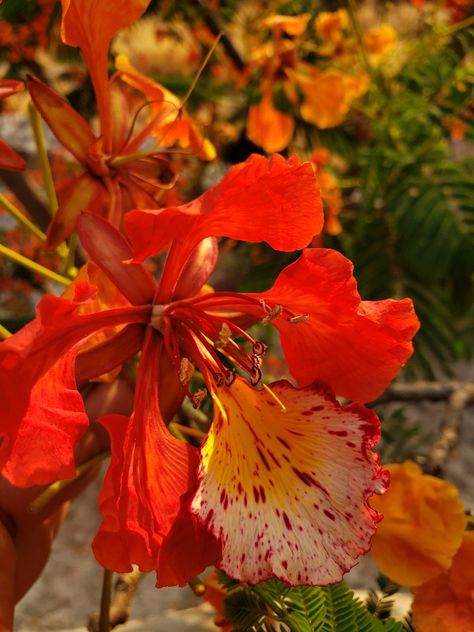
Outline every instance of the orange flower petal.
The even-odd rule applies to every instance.
[[[294,122],[292,117],[276,109],[273,105],[272,95],[271,91],[267,91],[263,94],[261,102],[257,105],[250,106],[248,115],[247,128],[247,134],[250,140],[258,146],[262,147],[267,153],[272,153],[280,151],[286,148],[293,137],[294,127]]]
[[[368,77],[364,74],[354,77],[346,75],[334,70],[320,71],[316,70],[310,74],[294,73],[295,79],[299,84],[304,96],[304,100],[301,106],[301,114],[304,119],[322,129],[334,127],[342,122],[346,116],[353,101],[367,90],[368,84]]]
[[[462,542],[455,556],[449,569],[418,588],[414,589],[414,599],[412,607],[413,621],[417,632],[472,632],[474,620],[474,532],[465,532]]]
[[[119,415],[108,415],[100,420],[110,433],[112,457],[100,497],[100,509],[104,520],[93,543],[93,550],[99,562],[107,568],[121,572],[131,571],[134,563],[143,571],[157,570],[158,585],[184,584],[211,562],[217,553],[211,547],[203,557],[204,541],[200,547],[183,539],[182,548],[174,547],[172,556],[163,554],[162,547],[167,537],[173,534],[175,522],[180,520],[182,497],[193,487],[199,454],[195,448],[171,436],[164,423],[158,402],[159,362],[161,343],[156,335],[149,329],[141,360],[135,395],[135,410],[130,419]],[[194,555],[186,548],[195,545]],[[192,530],[184,528],[189,539]]]
[[[91,176],[89,172],[84,172],[72,180],[62,187],[59,193],[59,206],[48,228],[46,247],[49,249],[54,249],[69,237],[76,227],[77,221],[81,212],[85,209],[91,208],[105,191],[101,184],[100,180]]]
[[[422,473],[419,467],[413,462],[407,461],[402,464],[388,466],[393,481],[385,499],[373,499],[372,506],[385,515],[372,544],[372,554],[381,571],[394,581],[403,585],[418,586],[449,568],[451,561],[461,542],[466,522],[463,506],[458,497],[457,489],[448,482]]]
[[[61,31],[62,39],[66,44],[80,48],[92,79],[95,91],[101,125],[101,131],[106,141],[106,145],[111,142],[110,96],[108,82],[108,51],[111,40],[117,32],[136,21],[145,12],[151,0],[84,0],[62,0],[62,7],[63,13]]]
[[[294,36],[298,36],[303,34],[311,17],[310,13],[305,13],[295,16],[291,16],[276,14],[274,14],[262,20],[259,24],[263,27],[266,27],[272,29],[278,28],[285,32],[287,35]]]
[[[50,129],[60,142],[83,166],[87,166],[90,147],[96,140],[86,120],[75,110],[69,104],[66,100],[37,78],[29,76],[27,86],[32,100]]]
[[[372,449],[379,436],[379,421],[372,412],[360,406],[341,407],[332,394],[322,387],[312,386],[297,390],[284,380],[271,385],[272,397],[268,391],[256,391],[240,378],[229,389],[224,388],[216,393],[221,405],[215,407],[214,421],[201,453],[200,483],[190,508],[221,542],[222,558],[218,564],[227,574],[242,581],[257,583],[271,577],[277,577],[292,585],[325,585],[339,581],[344,574],[368,548],[380,516],[368,506],[367,500],[372,494],[384,492],[387,481]],[[285,412],[276,404],[278,399],[286,406]]]
[[[19,170],[23,170],[26,164],[23,158],[16,152],[11,148],[4,142],[0,140],[0,169]]]
[[[338,252],[328,249],[317,248],[305,250],[299,259],[282,271],[271,289],[258,295],[270,306],[280,304],[298,316],[310,316],[303,322],[293,323],[284,317],[277,318],[271,323],[280,330],[283,349],[292,374],[301,386],[320,380],[330,385],[337,394],[358,401],[370,401],[379,395],[390,382],[413,352],[411,341],[419,326],[411,300],[361,301],[352,272],[353,268],[351,262]]]
[[[304,247],[322,227],[323,219],[322,206],[318,188],[311,165],[307,163],[301,163],[297,157],[286,160],[277,154],[269,160],[254,154],[245,162],[232,167],[220,182],[198,198],[182,206],[158,210],[132,211],[125,216],[127,232],[134,246],[136,259],[142,259],[159,252],[172,241],[187,235],[187,243],[180,242],[180,261],[184,262],[192,249],[204,238],[210,236],[226,236],[236,239],[258,242],[265,241],[276,249],[288,251]]]

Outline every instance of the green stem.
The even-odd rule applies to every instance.
[[[1,244],[0,245],[0,255],[2,255],[6,258],[35,272],[53,281],[66,286],[70,285],[71,281],[70,279],[51,270],[22,255],[11,249]]]
[[[46,235],[19,209],[2,194],[0,192],[0,203],[8,213],[14,217],[20,224],[30,231],[43,242],[46,240]]]
[[[105,568],[104,567],[100,607],[99,624],[99,632],[110,632],[110,612],[112,592],[112,586],[113,572]]]
[[[58,209],[58,202],[47,151],[42,124],[42,120],[40,115],[32,103],[29,103],[29,116],[37,150],[38,157],[43,175],[44,181],[44,185],[48,201],[48,209],[52,218]]]
[[[6,339],[12,336],[13,334],[6,328],[2,325],[0,323],[0,338],[5,339]]]
[[[216,38],[212,46],[208,52],[190,86],[184,98],[181,103],[180,108],[182,111],[194,90],[201,76],[216,48],[223,34],[222,31]]]

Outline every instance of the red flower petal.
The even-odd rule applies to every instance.
[[[0,169],[21,170],[25,168],[25,160],[4,142],[0,140]]]
[[[98,179],[91,176],[89,172],[85,172],[68,182],[61,190],[59,196],[59,206],[49,226],[48,230],[46,246],[49,249],[54,249],[71,235],[76,226],[79,215],[84,209],[92,207],[96,201],[105,190]]]
[[[112,459],[105,478],[100,500],[100,511],[105,518],[93,543],[94,555],[103,566],[121,572],[132,571],[132,564],[137,564],[142,571],[157,570],[158,586],[167,583],[185,583],[212,561],[214,552],[211,548],[208,555],[202,556],[202,550],[197,557],[204,562],[196,568],[195,562],[186,549],[174,548],[174,555],[166,555],[160,560],[161,546],[180,517],[182,498],[195,484],[195,475],[199,457],[196,449],[170,435],[163,421],[158,401],[158,359],[161,352],[161,342],[156,334],[149,329],[140,365],[135,398],[135,410],[130,419],[117,415],[106,416],[100,420],[107,428],[111,437]]]
[[[231,388],[219,390],[219,398],[226,418],[217,410],[209,436],[203,447],[199,486],[192,504],[192,510],[222,544],[222,559],[218,566],[231,576],[242,581],[257,583],[274,576],[292,585],[324,585],[336,582],[355,564],[357,557],[366,552],[380,516],[366,502],[371,495],[385,491],[387,484],[386,473],[379,467],[377,455],[371,450],[379,437],[379,422],[373,412],[356,405],[342,407],[327,389],[316,385],[297,390],[284,380],[271,385],[272,393],[287,406],[284,412],[268,391],[256,391],[239,377]]]
[[[271,322],[279,329],[283,348],[292,374],[301,386],[318,380],[328,383],[338,394],[357,401],[371,401],[382,392],[409,358],[413,350],[411,340],[420,326],[410,299],[373,301],[361,301],[352,272],[353,267],[349,260],[337,252],[327,249],[309,249],[295,262],[282,271],[271,289],[259,295],[269,306],[280,304],[295,315],[310,316],[305,322],[291,323],[284,315]]]
[[[27,411],[23,415],[22,422],[2,451],[4,463],[2,474],[17,486],[28,486],[36,484],[49,483],[53,480],[73,478],[76,474],[73,452],[76,442],[88,426],[89,421],[84,409],[81,396],[76,389],[74,362],[77,350],[73,349],[61,357],[32,387]],[[24,379],[23,371],[20,378]]]
[[[27,86],[32,100],[50,129],[60,142],[83,166],[87,166],[89,149],[96,139],[86,120],[62,97],[37,78],[29,76]]]
[[[0,383],[2,387],[2,406],[0,410],[0,469],[6,467],[5,474],[14,485],[46,484],[61,477],[70,477],[75,475],[71,452],[74,442],[87,423],[81,400],[75,389],[74,364],[79,342],[98,330],[127,323],[147,323],[150,317],[150,307],[127,307],[90,314],[77,314],[76,310],[91,296],[92,287],[80,282],[76,284],[76,296],[74,302],[46,295],[37,306],[37,319],[0,345]],[[57,456],[56,460],[44,460],[48,449]],[[28,456],[29,462],[28,468],[24,462]],[[57,441],[58,448],[50,448]]]
[[[136,258],[140,260],[159,252],[171,242],[173,243],[160,289],[160,297],[167,301],[178,276],[190,252],[200,241],[209,236],[223,236],[255,242],[265,241],[276,249],[287,251],[303,248],[322,229],[323,215],[320,194],[312,168],[309,163],[301,163],[296,156],[288,161],[276,154],[271,160],[254,154],[246,162],[232,167],[223,180],[194,201],[178,207],[159,210],[133,211],[127,214],[125,221],[127,232],[133,243]]]
[[[62,0],[63,14],[61,32],[63,41],[68,45],[80,47],[94,86],[101,125],[101,131],[106,140],[106,144],[111,142],[110,98],[108,80],[108,50],[111,40],[118,31],[136,21],[145,11],[151,0],[84,0]]]
[[[111,280],[114,284],[131,303],[137,305],[151,304],[157,288],[156,283],[146,269],[140,264],[123,262],[130,259],[132,255],[132,249],[124,236],[105,219],[92,213],[83,213],[78,222],[78,233],[83,246],[91,258]]]

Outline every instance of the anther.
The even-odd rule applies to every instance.
[[[223,322],[221,325],[217,338],[215,342],[215,349],[223,349],[228,343],[232,335],[232,331],[227,323]]]
[[[309,319],[310,315],[308,314],[303,314],[305,315],[301,315],[288,318],[288,322],[292,324],[297,324],[305,322]]]
[[[266,344],[259,341],[256,341],[253,345],[253,353],[258,356],[262,356],[266,351],[268,347],[267,346]]]
[[[181,386],[185,387],[189,383],[193,376],[195,368],[191,361],[187,357],[183,357],[180,362],[179,375],[179,379]]]
[[[203,399],[207,396],[208,393],[206,388],[201,388],[194,393],[192,397],[192,404],[194,409],[198,409],[199,408],[201,404]]]
[[[262,377],[262,373],[260,369],[258,367],[254,366],[251,370],[250,375],[250,381],[253,386],[254,386],[258,385],[261,381]]]
[[[263,364],[263,360],[261,356],[255,354],[251,356],[252,362],[253,367],[261,368],[262,364]]]
[[[264,299],[260,299],[260,303],[266,315],[262,320],[262,324],[266,325],[271,321],[280,316],[283,310],[282,305],[278,304],[271,308],[265,303]]]
[[[235,369],[227,369],[225,373],[224,378],[226,386],[230,387],[232,385],[236,378],[236,373]]]

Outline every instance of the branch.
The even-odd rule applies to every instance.
[[[458,442],[462,419],[462,414],[466,408],[474,403],[474,384],[464,384],[459,386],[454,390],[449,398],[445,418],[437,438],[428,456],[425,470],[437,476],[442,476],[447,461],[452,451]]]
[[[448,382],[417,381],[410,383],[398,383],[391,386],[377,399],[370,403],[370,407],[374,407],[378,405],[397,401],[404,402],[437,401],[442,401],[449,400],[454,393],[460,390],[464,391],[466,390],[469,395],[465,406],[474,403],[474,383],[469,383],[452,381]]]
[[[110,630],[121,624],[125,623],[129,619],[130,613],[131,602],[134,596],[139,582],[144,574],[136,566],[133,571],[129,573],[119,574],[115,582],[110,611]],[[99,632],[99,614],[95,613],[89,618],[88,629],[91,632]]]
[[[206,1],[207,0],[198,0],[198,3],[204,15],[204,19],[206,23],[213,35],[217,36],[221,33],[221,43],[229,57],[239,71],[243,71],[246,65],[244,60],[225,31],[219,18],[216,14],[215,8],[211,11]]]
[[[446,401],[446,410],[443,421],[437,437],[426,459],[425,471],[441,478],[448,459],[452,451],[458,442],[462,419],[462,415],[465,409],[474,404],[474,383],[452,381],[442,383],[438,382],[418,381],[412,383],[402,384],[394,384],[383,393],[381,397],[371,403],[371,408],[384,403],[396,402],[415,403],[423,401],[431,401],[435,402]]]

